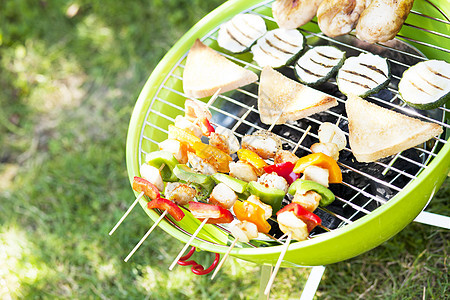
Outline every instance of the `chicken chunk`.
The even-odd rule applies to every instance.
[[[167,199],[172,201],[178,205],[184,205],[188,204],[189,201],[193,201],[197,193],[195,189],[185,184],[177,182],[167,182],[164,194],[166,198]]]
[[[318,24],[322,32],[327,36],[334,37],[349,33],[356,25],[361,14],[366,7],[366,0],[324,0],[319,6],[317,13]]]
[[[229,187],[223,183],[220,183],[215,186],[210,195],[209,201],[208,201],[210,204],[219,205],[226,209],[230,209],[234,204],[237,201],[238,197],[234,191]]]
[[[323,122],[320,126],[318,130],[318,134],[319,140],[322,143],[333,143],[337,145],[339,151],[345,148],[347,143],[346,137],[344,132],[336,125],[332,123],[327,122]]]
[[[195,154],[191,152],[186,153],[188,157],[188,161],[194,171],[207,175],[211,175],[217,173],[217,169],[211,164],[201,158]]]
[[[294,195],[292,202],[295,203],[299,204],[304,208],[309,211],[312,212],[318,207],[321,199],[321,195],[314,191],[307,191],[307,192],[303,194],[298,192]]]
[[[268,188],[276,188],[282,190],[286,193],[289,187],[288,183],[287,183],[286,179],[280,176],[277,173],[273,172],[271,173],[266,173],[259,177],[257,182],[263,185]]]
[[[201,138],[203,134],[201,128],[197,125],[191,122],[191,121],[184,117],[180,115],[179,115],[175,118],[174,125],[177,127],[184,130],[189,132],[198,137]]]
[[[270,218],[272,215],[273,210],[271,206],[260,201],[259,197],[258,197],[254,195],[250,195],[246,201],[248,201],[256,205],[257,205],[263,209],[265,213],[264,216],[266,220]]]
[[[257,226],[253,223],[244,220],[244,221],[235,220],[230,223],[230,227],[229,228],[231,232],[232,235],[240,242],[244,242],[244,243],[248,242],[252,239],[256,238],[258,235],[258,231]]]
[[[370,43],[385,42],[394,38],[400,30],[410,11],[413,5],[414,0],[373,0],[367,8],[362,13],[356,27],[356,34],[359,39]]]
[[[314,153],[322,153],[332,158],[337,161],[339,157],[339,150],[336,144],[334,143],[314,143],[310,148],[313,154]]]
[[[285,150],[278,150],[275,155],[274,159],[274,163],[276,164],[286,162],[292,162],[295,166],[295,164],[299,159],[297,156],[289,151]]]
[[[221,150],[227,153],[227,154],[231,154],[236,152],[240,149],[240,145],[239,142],[236,137],[231,130],[221,126],[217,126],[217,127],[214,132],[211,133],[209,139],[209,144],[216,147]]]
[[[322,0],[276,0],[272,5],[272,12],[275,20],[280,28],[290,29],[294,29],[299,27],[309,22],[316,14],[318,8]]]
[[[301,179],[306,180],[310,180],[318,183],[326,187],[328,187],[329,179],[329,171],[326,169],[317,166],[311,165],[313,166],[309,166],[304,170],[303,175]]]
[[[211,113],[202,103],[190,99],[186,99],[185,102],[185,117],[192,122],[194,122],[198,119],[202,119],[207,118],[205,119],[210,120],[212,117]]]
[[[281,149],[282,145],[280,138],[274,134],[270,132],[266,131],[258,131],[251,135],[245,135],[242,139],[241,147],[245,149],[248,149],[258,154],[261,158],[266,159],[274,157],[277,151]]]
[[[235,162],[230,162],[229,164],[229,168],[230,170],[229,175],[238,179],[248,182],[252,181],[256,181],[258,177],[253,167],[249,164],[242,161],[239,161]]]
[[[187,163],[188,160],[187,155],[187,145],[176,140],[170,139],[168,139],[158,144],[160,150],[168,151],[168,152],[172,153],[179,163],[183,164]]]
[[[287,211],[280,213],[277,217],[278,224],[281,231],[287,234],[290,233],[292,234],[292,238],[299,241],[305,240],[309,234],[307,229],[307,225],[301,220],[291,211]]]
[[[141,177],[145,179],[157,187],[159,191],[163,191],[164,189],[164,183],[160,173],[159,169],[156,168],[147,164],[142,164],[140,168],[140,171]]]

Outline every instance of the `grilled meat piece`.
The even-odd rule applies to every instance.
[[[356,25],[361,14],[366,7],[366,0],[324,0],[319,6],[317,13],[318,24],[322,32],[328,36],[335,37],[349,33]]]
[[[393,39],[400,30],[410,11],[413,5],[413,0],[374,0],[363,12],[361,15],[356,28],[356,34],[358,38],[369,43],[384,42]]]
[[[272,12],[275,20],[280,28],[290,29],[294,29],[299,27],[309,22],[316,14],[318,8],[322,0],[276,0],[272,5]]]

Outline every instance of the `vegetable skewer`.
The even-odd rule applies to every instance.
[[[257,237],[258,233],[257,226],[253,223],[246,221],[242,221],[234,220],[230,225],[230,229],[231,233],[235,238],[217,267],[216,268],[211,278],[212,281],[228,257],[231,251],[234,247],[238,241],[243,242],[248,242],[252,239]]]
[[[133,188],[138,191],[140,188],[145,190],[150,188],[154,192],[154,196],[152,202],[148,202],[147,206],[149,209],[153,209],[157,208],[163,210],[163,212],[150,229],[146,233],[136,245],[124,260],[126,263],[131,257],[148,237],[150,234],[159,224],[168,212],[176,221],[180,221],[184,216],[183,212],[176,204],[169,200],[160,197],[159,191],[156,193],[157,189],[155,192],[156,187],[151,183],[142,178],[135,177],[133,183]],[[148,190],[145,194],[149,194]]]
[[[317,226],[321,224],[321,219],[314,214],[308,211],[300,205],[296,203],[291,203],[279,211],[277,215],[280,228],[287,235],[287,239],[281,252],[274,270],[263,294],[268,295],[282,261],[286,253],[292,238],[301,241]]]
[[[182,256],[187,249],[203,227],[207,222],[209,219],[210,218],[205,218],[194,233],[193,233],[191,237],[179,253],[172,263],[169,268],[169,270],[172,270],[174,268],[178,261]]]
[[[145,194],[146,195],[151,199],[153,199],[160,196],[158,189],[152,184],[146,180],[142,178],[140,178],[136,176],[133,181],[133,189],[139,192],[141,192],[140,193],[132,204],[108,234],[111,236],[129,214],[138,202],[144,195]]]
[[[172,263],[169,268],[170,271],[174,268],[178,261],[195,238],[206,223],[214,224],[219,223],[229,223],[233,220],[233,216],[229,211],[218,205],[214,205],[198,202],[189,201],[189,208],[191,212],[197,219],[202,220],[202,222],[196,230],[183,248]]]

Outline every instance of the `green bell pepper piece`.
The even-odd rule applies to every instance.
[[[211,174],[212,179],[217,183],[223,183],[233,190],[237,193],[241,194],[245,192],[247,187],[248,183],[242,180],[238,179],[226,174],[220,173],[216,173],[212,175]]]
[[[173,172],[174,167],[178,164],[178,162],[171,152],[166,151],[158,151],[152,152],[147,154],[145,159],[148,164],[159,169],[164,163],[164,167],[160,171],[163,181],[168,181],[172,182],[177,181],[177,178]]]
[[[322,185],[318,183],[313,181],[299,179],[292,183],[288,190],[288,193],[294,196],[297,191],[303,194],[308,191],[312,190],[316,192],[321,195],[321,199],[319,203],[320,207],[324,207],[330,204],[335,200],[335,196],[329,189]]]
[[[272,206],[273,214],[280,210],[282,201],[285,195],[284,191],[276,188],[268,188],[261,184],[255,181],[250,181],[247,186],[247,191],[251,194],[259,197],[261,201]]]
[[[173,172],[178,179],[188,183],[194,186],[198,193],[197,200],[204,200],[208,198],[212,190],[215,185],[215,183],[211,176],[194,172],[191,168],[184,164],[178,164],[174,167]]]
[[[190,183],[194,183],[202,185],[209,185],[214,183],[211,177],[211,176],[198,173],[195,172],[185,164],[178,164],[174,167],[173,172],[178,179]]]
[[[217,183],[223,183],[229,187],[234,191],[237,193],[239,199],[241,199],[246,200],[250,195],[251,194],[247,191],[247,187],[248,183],[239,179],[233,177],[229,175],[221,173],[216,173],[212,175],[211,174],[212,179]]]

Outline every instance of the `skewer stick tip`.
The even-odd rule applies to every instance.
[[[287,239],[281,252],[273,272],[271,276],[264,292],[264,295],[268,295],[270,291],[273,284],[275,278],[285,255],[289,246],[292,236],[292,232],[289,232],[287,236]]]
[[[194,239],[200,231],[204,225],[205,225],[209,218],[205,218],[194,233],[193,233],[191,237],[175,259],[172,263],[169,268],[170,271],[174,268],[177,263],[186,250],[190,245]]]
[[[131,211],[138,202],[140,198],[144,195],[144,192],[141,192],[134,201],[128,209],[121,218],[111,230],[109,233],[109,236],[111,236],[121,224]]]
[[[295,147],[292,152],[295,156],[295,152],[296,152],[303,141],[304,140],[311,129],[311,125],[309,125],[297,143]]]
[[[212,281],[216,275],[226,260],[229,255],[231,251],[234,247],[236,244],[238,240],[236,239],[235,239],[228,249],[226,253],[224,255],[218,266],[216,268],[211,278]]]
[[[136,245],[124,260],[124,262],[127,262],[131,257],[138,249],[147,238],[150,234],[156,227],[161,221],[168,212],[166,209],[160,216],[150,229],[147,232]]]

